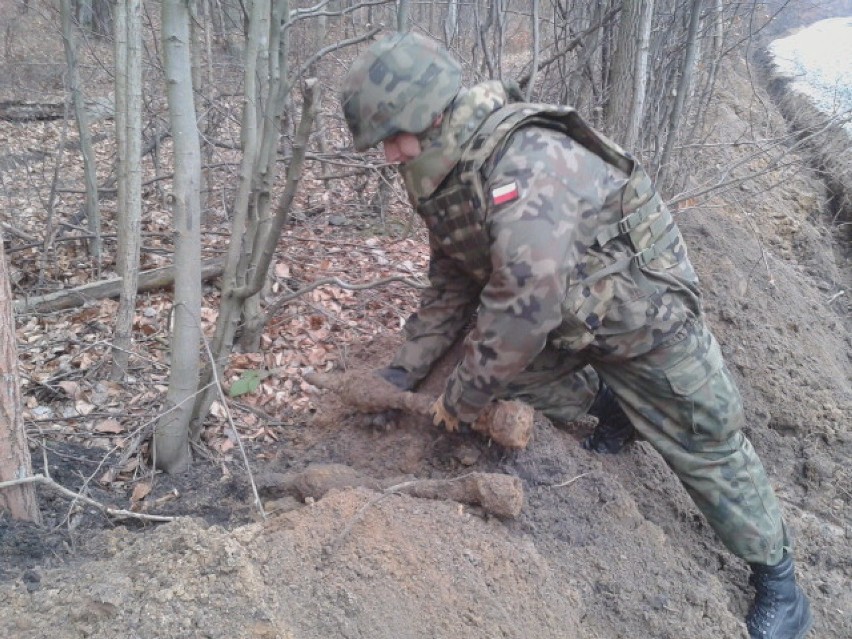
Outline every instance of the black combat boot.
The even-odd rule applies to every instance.
[[[588,413],[598,419],[598,423],[592,435],[586,438],[581,444],[584,449],[600,453],[615,454],[619,452],[636,437],[635,429],[626,414],[618,403],[612,391],[605,383],[601,382],[600,388]]]
[[[785,553],[783,560],[775,566],[759,564],[750,564],[752,572],[749,583],[756,589],[755,598],[746,620],[747,628],[752,639],[804,639],[813,622],[808,599],[796,582],[793,562],[791,557]]]

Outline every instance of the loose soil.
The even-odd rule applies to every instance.
[[[40,528],[0,518],[0,636],[17,638],[331,638],[670,638],[713,639],[746,637],[742,620],[751,597],[746,565],[723,548],[662,459],[643,441],[617,456],[590,455],[577,444],[595,426],[592,417],[559,429],[538,415],[532,440],[524,450],[506,451],[478,437],[438,433],[423,417],[406,417],[387,427],[367,426],[333,395],[325,394],[314,419],[287,419],[275,445],[250,445],[251,470],[269,517],[260,519],[248,475],[238,462],[199,461],[183,476],[158,476],[144,502],[148,511],[179,517],[171,523],[115,522],[91,508],[38,488],[46,525]],[[704,287],[708,319],[741,386],[747,409],[747,433],[768,469],[794,536],[800,580],[811,598],[816,620],[812,638],[852,638],[852,432],[852,337],[849,314],[849,257],[823,212],[828,197],[798,157],[790,170],[762,174],[677,215]],[[695,163],[700,167],[739,166],[733,172],[760,173],[769,161],[740,146],[714,146],[746,135],[759,108],[767,131],[783,131],[784,123],[762,91],[757,102],[743,69],[733,68],[715,107],[717,126]],[[398,488],[412,481],[459,479],[475,472],[507,474],[520,480],[525,501],[518,517],[495,517],[474,502],[415,497]],[[45,455],[52,478],[75,491],[100,472],[103,450],[58,441]],[[365,372],[388,363],[400,336],[384,333],[347,356],[348,368]],[[86,494],[102,503],[127,505],[129,487],[117,494],[91,480]],[[451,359],[431,375],[426,390],[437,394]]]

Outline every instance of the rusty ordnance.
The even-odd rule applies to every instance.
[[[335,373],[308,373],[304,375],[306,381],[315,386],[334,391],[345,401],[356,409],[363,412],[376,412],[393,409],[402,410],[413,414],[428,416],[435,398],[421,393],[402,391],[383,379],[362,371]],[[516,449],[525,448],[532,436],[534,411],[532,407],[520,401],[500,400],[490,403],[471,427],[504,447]]]
[[[348,466],[337,464],[314,464],[302,471],[289,473],[268,472],[259,474],[256,479],[261,494],[267,497],[277,497],[289,495],[303,501],[307,498],[320,499],[329,491],[355,487],[363,487],[379,492],[405,493],[414,497],[439,500],[449,500],[480,507],[486,512],[501,517],[513,518],[519,516],[524,503],[524,493],[522,481],[517,477],[499,473],[475,472],[449,479],[397,480],[379,480],[362,474]]]

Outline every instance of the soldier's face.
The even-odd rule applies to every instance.
[[[386,160],[390,164],[404,163],[415,158],[421,153],[422,149],[418,137],[410,133],[399,133],[395,135],[385,139],[382,144]]]

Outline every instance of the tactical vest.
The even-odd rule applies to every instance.
[[[614,143],[587,125],[572,107],[523,103],[513,103],[499,109],[489,116],[464,148],[461,159],[447,178],[431,197],[417,203],[416,208],[443,252],[458,263],[469,276],[484,284],[490,275],[490,240],[486,227],[486,200],[481,171],[486,162],[505,144],[513,133],[522,127],[533,126],[544,127],[562,132],[604,160],[620,169],[630,177],[622,192],[621,219],[617,222],[599,227],[594,241],[599,247],[619,236],[627,236],[633,248],[633,254],[615,262],[578,270],[585,275],[580,285],[589,286],[607,275],[635,266],[642,268],[658,259],[666,248],[669,255],[682,253],[671,246],[681,238],[671,216],[644,170],[630,156]]]

